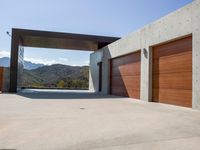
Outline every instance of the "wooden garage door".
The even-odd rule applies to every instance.
[[[111,80],[110,78],[111,84],[111,90],[110,88],[111,94],[121,96],[134,98],[139,99],[140,97],[140,64],[141,56],[140,51],[134,53],[120,57],[116,58],[111,60]]]
[[[153,49],[153,92],[152,96],[154,102],[158,102],[176,105],[188,107],[192,107],[192,36],[188,37],[155,47]]]

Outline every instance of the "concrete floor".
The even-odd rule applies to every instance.
[[[45,91],[37,93],[22,93],[19,95],[0,94],[0,149],[34,150],[190,150],[200,150],[200,111],[168,105],[142,102],[127,98],[123,98],[108,96],[95,95],[95,94],[84,92],[82,93],[44,92]]]

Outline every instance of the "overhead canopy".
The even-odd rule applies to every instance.
[[[78,34],[66,33],[55,32],[43,31],[30,30],[22,29],[18,29],[14,28],[13,30],[12,28],[12,39],[11,50],[10,81],[10,92],[17,92],[17,89],[20,88],[20,83],[19,85],[22,76],[23,66],[23,55],[24,51],[23,47],[30,47],[47,48],[64,49],[81,50],[90,51],[94,51],[106,46],[111,43],[119,39],[120,38],[112,37],[101,36],[89,35]]]
[[[101,48],[106,46],[111,43],[119,39],[120,38],[114,37],[99,36],[93,35],[76,34],[68,33],[53,32],[45,31],[32,30],[20,29],[13,29],[12,31],[13,37],[19,37],[21,45],[29,47],[49,48],[63,49],[67,49],[80,50],[94,51]]]

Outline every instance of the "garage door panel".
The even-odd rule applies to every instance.
[[[115,95],[129,97],[139,99],[140,97],[140,90],[136,89],[134,89],[123,87],[117,86],[112,88],[112,93],[118,93]]]
[[[140,99],[140,90],[134,89],[133,90],[129,91],[131,90],[128,90],[129,97],[137,99]]]
[[[130,75],[128,76],[133,75],[139,75],[140,73],[140,62],[134,62],[136,63],[132,63],[128,64],[115,67],[112,68],[112,72],[113,76],[117,76],[118,75],[123,76]]]
[[[158,102],[176,105],[188,107],[192,107],[192,37],[187,37],[182,39],[171,42],[163,45],[157,46],[153,48],[153,74],[152,95],[152,99],[154,102]]]
[[[141,66],[140,59],[141,59],[140,52],[137,52],[124,56],[112,59],[111,64],[111,94],[121,96],[130,97],[139,99],[140,97],[140,64]]]
[[[178,72],[191,72],[192,70],[191,66],[192,60],[192,52],[190,51],[188,52],[184,52],[184,53],[180,55],[181,54],[174,56],[162,57],[159,59],[154,59],[153,62],[155,67],[153,68],[153,72],[156,73],[161,73]]]
[[[125,87],[122,87],[116,86],[111,89],[111,93],[115,95],[120,96],[128,97],[128,95],[129,97],[128,92]]]
[[[130,54],[117,58],[113,59],[112,62],[112,67],[121,66],[122,65],[138,62],[140,62],[141,58],[140,55],[140,51],[138,52],[133,53],[135,54]]]
[[[124,77],[116,76],[118,77],[114,76],[112,82],[113,82],[112,84],[114,88],[116,86],[121,87],[126,87],[127,89],[131,88],[130,89],[138,90],[140,86],[140,77],[139,75],[137,76],[122,76]]]
[[[133,90],[135,91],[130,91],[129,96],[130,97],[134,98],[139,100],[140,98],[140,91],[138,90]]]
[[[153,84],[153,88],[157,88],[168,89],[185,89],[192,90],[192,83],[191,85],[192,76],[191,72],[180,72],[178,73],[161,74],[154,74]]]
[[[192,95],[191,90],[185,90],[169,89],[154,89],[154,90],[157,94],[158,95],[154,95],[153,100],[154,98],[155,102],[157,102],[176,105],[180,106],[189,107],[193,106],[192,105],[192,101],[191,103],[192,96],[190,95]]]
[[[154,55],[155,59],[157,57],[169,56],[170,55],[179,54],[183,52],[190,51],[192,48],[192,37],[190,36],[191,37],[187,37],[183,39],[174,41],[169,43],[163,44],[164,45],[156,46],[156,47]]]

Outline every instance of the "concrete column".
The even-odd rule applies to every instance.
[[[94,92],[93,84],[91,70],[91,64],[89,67],[89,90],[90,92]]]
[[[193,71],[192,82],[192,107],[195,109],[200,109],[200,9],[199,11],[200,5],[200,0],[196,0],[195,2],[194,0],[192,11],[192,19],[193,37],[193,52],[192,56],[193,64],[192,73]]]
[[[150,94],[151,96],[150,92],[149,87],[150,89],[150,80],[151,82],[150,75],[150,51],[149,47],[148,47],[141,49],[141,81],[140,85],[141,83],[140,94],[141,100],[146,101],[146,102],[150,101]]]
[[[141,35],[140,39],[141,55],[141,81],[140,86],[141,84],[140,91],[140,99],[147,102],[150,100],[150,89],[149,91],[150,85],[150,80],[151,82],[150,75],[150,53],[149,34],[150,34],[148,30],[144,28],[143,30],[142,28],[140,35]]]
[[[110,94],[110,58],[111,60],[110,52],[108,47],[107,47],[103,49],[102,65],[102,93],[105,94]]]
[[[101,62],[102,62],[102,58],[103,52],[101,51],[97,51],[99,52],[92,53],[90,56],[90,67],[89,82],[89,90],[93,92],[98,92],[99,90],[99,68],[98,63]]]
[[[103,67],[102,72],[102,80],[103,78],[102,83],[102,93],[107,94],[111,93],[110,92],[110,62],[108,58],[107,60],[103,60],[102,69]]]
[[[10,87],[9,91],[12,93],[16,93],[17,91],[17,85],[18,69],[18,60],[19,46],[19,42],[20,40],[18,35],[17,37],[17,35],[14,31],[14,29],[12,33],[11,49],[10,70]]]

